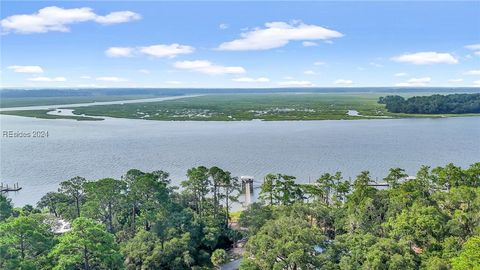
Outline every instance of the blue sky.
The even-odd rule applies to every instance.
[[[480,2],[379,2],[212,2],[100,1],[45,1],[25,2],[1,1],[1,75],[2,87],[231,87],[259,87],[406,86],[480,86]]]

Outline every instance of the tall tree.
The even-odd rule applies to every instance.
[[[80,217],[73,222],[71,231],[67,232],[59,238],[59,243],[53,249],[49,255],[55,260],[55,270],[72,269],[82,269],[86,270],[95,269],[122,269],[122,258],[117,245],[114,240],[114,236],[106,231],[103,226],[90,219]]]
[[[12,211],[13,207],[12,208],[11,200],[0,193],[0,222],[5,220],[12,215]]]
[[[105,178],[92,182],[85,183],[85,189],[88,200],[84,207],[89,217],[101,219],[106,225],[110,233],[115,232],[114,223],[114,218],[116,213],[120,208],[125,196],[125,183],[122,181],[109,178]]]
[[[0,222],[0,269],[40,269],[49,265],[46,256],[53,245],[53,235],[48,226],[43,221],[42,217],[38,215],[29,215],[9,219],[5,222]]]
[[[321,251],[317,248],[326,240],[315,227],[311,227],[305,220],[301,220],[291,217],[281,217],[280,219],[268,221],[260,230],[256,235],[250,238],[247,244],[247,252],[240,269],[251,269],[252,264],[255,268],[262,269],[319,269],[321,266],[318,257]]]
[[[388,183],[391,188],[395,188],[398,187],[399,183],[400,180],[408,176],[405,172],[405,170],[400,168],[390,168],[389,173],[384,179],[385,182]]]
[[[266,202],[270,205],[274,205],[275,192],[275,188],[276,182],[279,176],[274,174],[270,173],[264,177],[264,180],[261,186],[260,197],[260,198]]]
[[[206,198],[210,190],[210,185],[211,183],[209,177],[209,170],[203,166],[198,167],[189,169],[187,173],[188,180],[182,182],[182,186],[189,192],[193,194],[195,208],[201,219],[203,215],[205,210],[204,209]]]
[[[78,176],[62,182],[60,184],[59,192],[63,193],[71,198],[75,205],[76,213],[76,217],[80,217],[81,211],[81,204],[83,203],[84,195],[84,184],[86,183],[86,179]]]

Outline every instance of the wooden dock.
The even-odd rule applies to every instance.
[[[0,185],[0,193],[17,192],[21,190],[23,188],[21,187],[20,187],[18,183],[14,184],[13,187],[8,185],[9,184],[5,185],[2,182]]]

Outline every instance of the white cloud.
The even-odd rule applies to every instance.
[[[304,41],[303,43],[302,41],[302,46],[307,47],[312,47],[317,46],[319,45],[315,42],[309,41]]]
[[[43,69],[39,66],[23,66],[16,65],[12,66],[8,66],[7,68],[13,70],[14,72],[21,73],[43,73]]]
[[[96,79],[97,81],[114,82],[123,82],[127,81],[127,79],[118,77],[111,76],[108,76],[104,77],[97,77]]]
[[[311,87],[315,86],[312,82],[308,81],[300,81],[293,80],[289,81],[286,81],[278,82],[278,85],[284,87]]]
[[[447,81],[450,83],[454,83],[461,82],[464,80],[461,78],[457,78],[459,79],[451,79]]]
[[[470,49],[468,50],[478,51],[476,50],[480,51],[480,43],[478,44],[473,44],[465,46],[465,48]]]
[[[480,56],[480,51],[475,51],[474,54],[478,56]]]
[[[84,75],[79,77],[82,79],[91,79],[91,76],[87,75]]]
[[[306,70],[305,69],[304,74],[309,75],[315,75],[316,74],[315,71],[311,70]]]
[[[399,77],[407,76],[408,74],[404,72],[399,72],[401,73],[395,73],[394,76]]]
[[[298,21],[289,23],[283,22],[271,22],[265,23],[265,28],[256,28],[248,32],[241,33],[241,38],[220,44],[218,48],[220,50],[238,51],[249,50],[264,50],[282,47],[289,43],[291,41],[301,41],[324,40],[341,37],[344,35],[339,32],[315,25],[308,25]]]
[[[129,57],[142,54],[161,58],[164,57],[173,58],[180,54],[187,54],[192,53],[195,49],[190,46],[173,43],[175,44],[158,44],[149,46],[139,47],[111,47],[106,50],[105,54],[110,57]]]
[[[164,82],[167,84],[176,85],[182,84],[182,82],[178,81],[171,80],[169,81]]]
[[[271,81],[268,79],[270,78],[262,77],[257,78],[243,77],[239,77],[241,78],[236,78],[232,79],[232,81],[239,82],[256,83],[263,83]]]
[[[337,79],[339,80],[334,81],[334,84],[339,85],[352,85],[353,83],[353,81],[351,80],[341,79]]]
[[[229,25],[224,23],[222,23],[219,25],[219,29],[224,30],[229,28]]]
[[[114,12],[110,13],[105,16],[96,16],[95,21],[102,24],[111,24],[122,23],[140,19],[141,17],[140,15],[131,11],[120,11],[118,12]]]
[[[138,72],[145,74],[150,74],[150,71],[146,69],[139,69]]]
[[[104,16],[96,15],[92,9],[87,7],[67,9],[53,6],[43,8],[32,14],[23,14],[10,16],[0,21],[0,24],[5,33],[11,31],[24,34],[35,33],[45,33],[50,31],[67,32],[70,30],[68,26],[71,24],[90,21],[94,21],[103,24],[110,24],[121,23],[130,21],[140,19],[140,15],[130,11],[125,11],[113,12]]]
[[[34,77],[32,78],[28,78],[29,81],[42,82],[64,82],[68,80],[64,77]]]
[[[464,73],[466,75],[480,75],[480,70],[470,70]]]
[[[174,67],[178,69],[188,70],[195,71],[211,75],[228,74],[242,74],[246,72],[245,68],[238,66],[226,66],[216,65],[208,61],[204,60],[196,60],[194,61],[178,61],[174,63]]]
[[[326,65],[326,62],[321,61],[317,61],[313,63],[314,65],[319,66]]]
[[[105,52],[106,55],[110,57],[129,57],[133,56],[133,48],[125,47],[110,47],[112,48],[108,48]]]
[[[473,85],[476,86],[480,86],[480,80],[476,80],[478,81],[473,81]]]
[[[413,86],[425,86],[431,82],[431,78],[429,77],[423,77],[419,78],[414,78],[410,79],[406,82],[396,84],[396,86],[406,87]]]
[[[151,56],[158,57],[169,57],[171,58],[176,56],[180,54],[188,54],[193,52],[194,48],[190,46],[184,45],[182,45],[174,43],[174,44],[167,45],[159,44],[145,47],[141,47],[139,50],[140,52]]]
[[[418,65],[431,64],[438,64],[442,63],[449,64],[457,64],[458,60],[455,57],[448,53],[428,52],[417,52],[419,53],[405,54],[398,56],[392,58],[393,61],[400,62],[409,63]]]

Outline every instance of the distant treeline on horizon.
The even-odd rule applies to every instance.
[[[212,94],[263,93],[286,93],[290,92],[297,93],[303,92],[316,93],[361,93],[365,92],[376,93],[389,93],[387,92],[402,93],[429,92],[433,93],[471,93],[480,92],[480,88],[476,87],[421,87],[417,88],[411,87],[407,88],[397,87],[313,87],[311,88],[102,88],[90,89],[86,88],[52,89],[14,89],[10,88],[0,89],[0,98],[7,98],[38,97],[58,97],[91,96],[99,96],[103,95],[108,96],[135,95],[169,96],[195,94]]]

